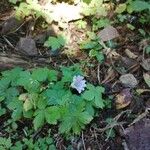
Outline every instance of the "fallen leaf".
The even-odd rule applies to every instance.
[[[116,109],[121,109],[126,107],[131,103],[132,97],[131,93],[129,88],[125,89],[123,89],[116,97],[116,102],[115,100],[116,104]]]
[[[136,89],[136,92],[139,94],[141,94],[145,92],[150,92],[150,89]]]
[[[105,28],[98,33],[98,35],[103,42],[106,41],[112,40],[113,39],[119,36],[119,34],[117,30],[112,26],[109,26]]]
[[[136,55],[128,49],[126,49],[125,52],[128,57],[132,59],[135,59],[139,56]]]
[[[143,63],[142,61],[141,65],[145,70],[150,71],[150,59],[145,59],[147,60],[143,60]]]
[[[150,75],[147,73],[146,72],[143,76],[146,83],[149,87],[150,89]]]

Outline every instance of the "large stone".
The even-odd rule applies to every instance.
[[[143,119],[137,122],[133,125],[129,127],[126,129],[125,130],[125,139],[127,143],[129,150],[150,150],[150,119],[145,119],[147,118]]]
[[[24,38],[20,38],[20,40],[17,45],[16,48],[22,53],[29,56],[34,56],[38,55],[38,53],[35,42],[32,38],[28,37]]]
[[[4,24],[2,26],[1,34],[7,34],[11,32],[12,32],[18,28],[19,28],[20,24],[21,26],[21,21],[20,21],[13,17],[10,18],[4,22]]]

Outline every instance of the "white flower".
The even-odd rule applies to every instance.
[[[71,87],[77,90],[78,92],[79,93],[80,93],[85,90],[86,84],[86,80],[84,80],[84,77],[80,75],[75,76],[73,78],[73,82],[71,83]]]

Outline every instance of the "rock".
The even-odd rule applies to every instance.
[[[143,60],[143,63],[142,61],[141,65],[145,70],[150,71],[150,59],[145,59],[147,60]]]
[[[133,88],[137,86],[138,83],[135,77],[131,74],[124,74],[126,75],[122,75],[119,79],[124,86],[127,87]]]
[[[149,150],[150,148],[150,119],[147,119],[145,118],[137,122],[133,125],[129,127],[126,129],[125,130],[125,139],[129,149],[132,150]]]
[[[20,40],[17,45],[16,48],[22,53],[29,56],[34,56],[38,55],[38,53],[35,42],[32,38],[28,37],[24,38],[20,38]]]
[[[104,41],[108,41],[113,39],[119,36],[119,34],[117,30],[112,26],[109,26],[105,28],[98,33],[98,37],[104,42]]]
[[[21,24],[21,21],[18,20],[14,17],[12,17],[7,20],[5,22],[2,26],[1,34],[8,34],[8,33],[13,31],[17,29]]]

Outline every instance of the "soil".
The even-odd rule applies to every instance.
[[[50,53],[49,49],[44,47],[43,44],[46,38],[51,35],[57,35],[59,31],[54,30],[53,26],[49,29],[44,29],[37,23],[34,31],[30,30],[30,26],[33,25],[33,20],[28,18],[22,22],[12,21],[12,16],[10,15],[13,10],[9,3],[5,0],[1,0],[0,3],[0,55],[0,71],[8,70],[17,66],[27,69],[40,66],[46,66],[58,69],[60,65],[65,65],[67,66],[82,61],[86,64],[83,65],[84,69],[88,76],[88,80],[94,84],[102,83],[106,90],[105,95],[113,97],[112,100],[112,108],[104,110],[99,112],[97,117],[93,120],[91,124],[87,126],[80,136],[77,137],[70,142],[66,141],[62,136],[57,133],[57,127],[52,130],[57,146],[58,150],[64,150],[69,145],[73,145],[75,150],[81,149],[88,150],[149,150],[150,144],[150,120],[149,122],[150,95],[150,91],[145,91],[148,87],[144,81],[143,77],[143,73],[149,73],[149,55],[144,55],[144,60],[147,60],[143,62],[143,48],[149,41],[143,40],[138,38],[136,31],[130,31],[122,26],[117,26],[116,28],[120,35],[117,46],[114,53],[111,53],[112,57],[106,56],[105,60],[102,64],[98,63],[95,59],[89,58],[87,53],[79,50],[79,47],[77,43],[80,37],[84,38],[85,31],[77,29],[73,22],[68,23],[68,32],[71,38],[71,42],[67,45],[70,49],[75,48],[75,50],[67,52],[63,49],[55,53],[56,54]],[[117,124],[113,128],[116,133],[116,137],[107,139],[105,131],[111,127],[106,125],[106,118],[113,118],[117,120]],[[119,78],[126,73],[133,75],[136,83],[133,87],[129,87],[131,90],[126,90],[127,87],[122,84],[127,81],[120,82]],[[130,95],[130,103],[129,100],[125,108],[120,109],[116,109],[116,105],[115,101],[119,95],[120,105],[127,103],[122,100],[128,95]],[[46,131],[49,127],[49,125],[45,125],[41,130],[34,135],[34,140],[38,136],[43,136]],[[20,122],[20,126],[30,126],[30,121],[26,121],[26,124]],[[137,94],[135,88],[144,91],[140,94]],[[8,118],[4,116],[4,117],[0,119],[0,122],[4,122]],[[125,52],[127,48],[133,55]],[[4,136],[8,134],[7,132],[0,132]],[[127,91],[123,97],[122,91]],[[21,137],[21,128],[18,132]],[[9,26],[5,26],[7,22]],[[136,118],[137,122],[134,122]],[[86,65],[88,62],[89,66]],[[144,115],[140,115],[144,113]]]

